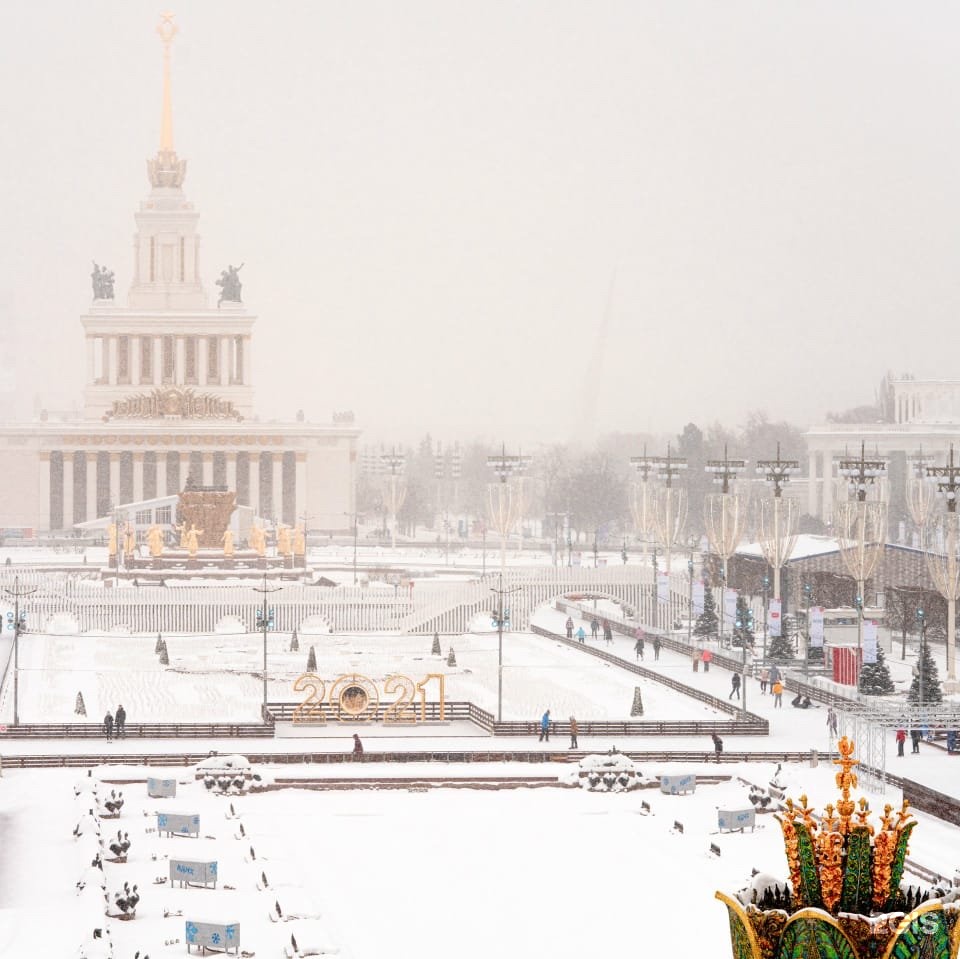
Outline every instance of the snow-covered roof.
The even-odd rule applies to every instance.
[[[837,538],[829,536],[809,534],[799,534],[796,543],[788,561],[795,561],[821,555],[838,552],[839,546]],[[751,543],[740,547],[737,551],[737,555],[761,558],[763,557],[761,543]]]

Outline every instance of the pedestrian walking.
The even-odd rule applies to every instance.
[[[125,727],[126,713],[124,708],[121,703],[118,707],[115,714],[115,729],[117,738],[125,738]]]
[[[636,636],[635,650],[637,660],[644,660],[644,652],[645,642],[643,630],[638,627],[635,634]]]
[[[353,756],[362,756],[364,751],[362,743],[358,734],[354,733],[353,736],[354,743],[353,744]]]
[[[570,750],[578,749],[578,726],[577,721],[574,716],[570,716],[569,722],[570,730]]]
[[[702,651],[697,648],[693,650],[691,658],[692,660],[692,668],[693,672],[699,672],[699,666],[702,656]]]
[[[103,720],[103,729],[108,743],[112,741],[114,725],[114,718],[110,711],[108,710]]]
[[[895,738],[897,745],[897,753],[898,757],[904,757],[904,747],[906,739],[906,731],[901,728],[896,730]]]
[[[702,655],[702,660],[705,673],[709,671],[710,664],[712,660],[713,656],[711,649],[704,649]]]
[[[781,674],[778,667],[774,665],[770,667],[770,672],[769,679],[771,683],[775,683],[782,680]]]
[[[716,732],[712,732],[711,735],[713,742],[717,763],[719,763],[723,748],[723,741]]]
[[[921,739],[921,731],[915,728],[910,730],[910,734],[912,745],[912,754],[919,754],[919,746]]]
[[[577,629],[576,636],[579,643],[585,643],[585,632],[582,625]]]
[[[727,699],[732,699],[735,695],[738,700],[740,699],[740,691],[741,679],[739,673],[733,673],[731,679],[731,691]]]
[[[760,671],[759,676],[760,690],[762,694],[766,694],[768,684],[770,680],[770,669],[764,666]]]
[[[778,679],[773,683],[772,690],[774,698],[774,707],[782,707],[782,696],[784,688],[782,682]]]
[[[653,647],[654,651],[655,661],[659,661],[660,652],[662,644],[661,640],[659,636],[655,636],[653,642]]]
[[[541,742],[545,741],[549,742],[550,722],[550,711],[548,708],[541,718],[540,727],[540,734],[539,741]]]
[[[593,640],[597,640],[600,626],[598,619],[596,617],[592,617],[590,625],[591,631],[591,636]]]
[[[568,639],[573,639],[573,634],[574,624],[572,618],[568,615],[565,625],[566,631],[566,635]]]
[[[826,725],[831,736],[836,736],[838,729],[838,721],[836,712],[832,707],[828,707],[826,721]]]
[[[603,629],[603,634],[605,642],[608,644],[612,643],[613,637],[612,628],[609,621],[604,620],[602,625]]]

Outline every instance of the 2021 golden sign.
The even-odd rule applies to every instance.
[[[426,721],[428,717],[427,688],[433,680],[437,680],[438,690],[437,710],[429,709],[429,719],[445,720],[445,676],[441,674],[428,674],[418,683],[403,675],[391,675],[382,682],[383,697],[396,696],[393,700],[381,706],[380,693],[375,682],[360,674],[344,674],[332,681],[328,689],[326,682],[315,674],[306,672],[296,679],[293,685],[294,692],[307,693],[306,698],[293,710],[293,723],[324,724],[330,717],[342,722],[366,722],[379,720],[385,723],[413,723]],[[419,703],[414,702],[419,694]]]

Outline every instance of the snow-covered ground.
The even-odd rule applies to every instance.
[[[578,959],[615,947],[712,959],[731,955],[726,911],[712,896],[747,884],[752,868],[782,876],[787,871],[778,827],[765,815],[754,833],[717,836],[717,809],[747,806],[747,787],[737,777],[765,786],[774,774],[774,764],[641,764],[643,774],[706,772],[734,777],[728,782],[700,786],[694,795],[669,797],[654,789],[607,795],[562,788],[310,791],[296,787],[230,799],[211,795],[182,768],[169,772],[183,780],[176,801],[149,800],[142,780],[160,770],[104,766],[96,775],[121,779],[127,804],[117,824],[133,841],[128,864],[105,866],[108,892],[137,882],[142,898],[134,922],[110,922],[117,959],[184,954],[184,922],[189,918],[239,920],[243,949],[278,957],[296,923],[272,923],[266,916],[276,901],[298,904],[321,917],[300,934],[336,945],[347,959],[376,959],[387,954],[432,957],[543,956]],[[159,666],[152,636],[30,637],[21,646],[20,710],[25,721],[72,721],[76,691],[83,691],[90,719],[123,702],[130,720],[234,721],[258,718],[262,653],[259,636],[167,636],[171,667]],[[90,920],[73,888],[82,871],[72,830],[87,804],[72,797],[79,771],[7,769],[0,780],[0,956],[72,956]],[[540,636],[506,633],[504,640],[504,718],[536,718],[548,706],[556,718],[629,718],[634,686],[642,686],[646,719],[728,717],[579,651]],[[358,672],[379,683],[389,674],[445,673],[447,696],[496,708],[497,636],[483,633],[442,638],[442,656],[431,655],[431,637],[301,635],[299,652],[289,653],[289,636],[269,635],[270,698],[296,700],[291,680],[305,669],[309,645],[315,645],[321,677]],[[350,730],[330,723],[315,746],[284,739],[247,741],[4,741],[4,752],[258,752],[350,749]],[[484,776],[567,776],[568,764],[508,762],[469,766],[438,763],[266,767],[277,776],[466,778]],[[828,749],[825,709],[779,709],[748,679],[748,708],[771,720],[768,737],[726,737],[727,751]],[[490,745],[499,749],[565,751],[565,736],[541,746],[534,736],[493,740],[475,727],[456,722],[447,727],[364,729],[368,750],[458,750]],[[910,857],[948,877],[956,870],[957,829],[921,814]],[[952,793],[958,760],[924,744],[920,756],[894,757],[891,736],[889,768]],[[688,658],[664,649],[656,662],[649,643],[643,665],[725,699],[731,691],[729,671],[693,672]],[[217,858],[221,888],[174,890],[153,880],[168,874],[169,856]],[[787,765],[780,775],[792,796],[805,792],[817,807],[836,798],[832,766]],[[705,737],[580,739],[584,750],[709,750]],[[162,838],[152,831],[156,810],[198,813],[202,839]],[[616,635],[607,650],[634,661],[633,639]],[[566,615],[544,608],[534,621],[559,632]],[[884,796],[867,794],[874,810],[900,797],[893,789]],[[262,872],[277,889],[262,893],[255,885]],[[225,819],[231,801],[241,818]],[[445,665],[452,644],[458,665]],[[252,844],[258,861],[245,862]]]

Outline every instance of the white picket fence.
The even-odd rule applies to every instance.
[[[107,588],[99,582],[23,569],[17,571],[20,590],[37,589],[21,599],[21,609],[27,613],[27,630],[48,631],[74,625],[82,632],[127,629],[133,633],[211,633],[224,623],[236,619],[248,630],[255,630],[263,596],[256,589],[260,584]],[[266,598],[273,630],[287,632],[301,628],[306,620],[319,621],[337,632],[462,633],[481,612],[492,616],[497,607],[498,573],[480,579],[464,583],[446,583],[428,580],[395,589],[345,586],[317,587],[286,583]],[[533,611],[559,597],[572,595],[599,596],[616,600],[647,626],[665,625],[687,614],[689,584],[685,574],[676,573],[671,576],[669,603],[661,603],[658,618],[651,570],[627,566],[594,569],[559,567],[508,569],[503,577],[504,601],[512,629],[526,629]],[[5,569],[0,575],[0,597],[9,602],[10,596],[1,590],[12,588],[13,574]]]

